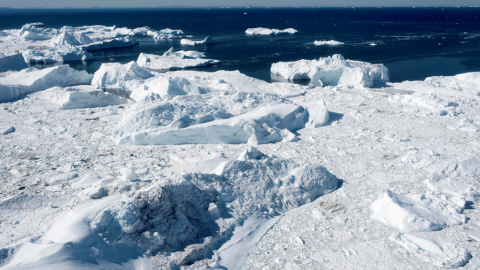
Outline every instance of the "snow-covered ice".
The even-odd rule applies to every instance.
[[[20,54],[14,54],[12,55],[4,56],[0,55],[0,72],[3,72],[11,70],[14,71],[19,71],[28,67],[22,55]]]
[[[141,68],[137,63],[132,61],[126,64],[112,63],[106,63],[102,64],[100,68],[95,73],[93,77],[91,84],[99,89],[125,89],[130,90],[143,84],[145,80],[154,76],[153,74],[148,71]]]
[[[185,45],[193,46],[202,45],[208,45],[215,44],[216,42],[214,39],[208,36],[204,39],[199,41],[195,41],[188,39],[185,38],[181,39],[180,44]]]
[[[389,80],[388,69],[382,64],[372,64],[359,61],[347,60],[341,55],[337,54],[330,57],[325,57],[318,60],[302,60],[291,62],[280,62],[272,64],[271,73],[282,78],[290,81],[297,80],[309,80],[312,86],[322,85],[320,86],[337,86],[357,88],[381,86],[385,84]]]
[[[249,28],[244,32],[248,35],[269,35],[288,34],[294,34],[298,32],[297,30],[292,28],[288,28],[283,30],[276,29],[272,29],[260,27],[256,28]]]
[[[172,49],[164,53],[162,56],[158,55],[141,53],[137,60],[137,64],[143,68],[151,70],[162,71],[181,69],[213,65],[221,63],[217,60],[212,59],[208,59],[200,58],[205,55],[195,51],[185,51],[173,52]]]
[[[318,41],[314,41],[314,45],[318,46],[322,46],[326,45],[331,46],[337,46],[342,45],[345,43],[343,42],[342,42],[334,40],[320,40]]]

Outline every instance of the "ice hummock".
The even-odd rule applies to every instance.
[[[164,53],[162,56],[158,55],[141,53],[137,60],[137,64],[143,68],[151,70],[162,71],[181,69],[206,66],[218,64],[221,63],[217,60],[200,58],[204,56],[204,54],[194,51],[184,51],[174,52],[172,47],[171,49]]]
[[[292,28],[288,28],[283,30],[276,29],[272,29],[261,27],[257,27],[259,28],[249,28],[244,32],[248,35],[269,35],[288,34],[294,34],[298,32],[297,30]]]
[[[388,69],[382,64],[373,64],[359,61],[347,60],[341,55],[337,54],[330,57],[322,57],[318,60],[302,60],[291,62],[280,62],[272,64],[271,73],[282,78],[290,81],[297,80],[310,80],[310,86],[338,86],[354,88],[358,88],[382,86],[389,80]]]
[[[86,71],[78,71],[67,65],[60,65],[62,66],[57,66],[40,70],[33,68],[25,69],[21,71],[7,74],[6,76],[0,77],[0,102],[11,101],[19,98],[20,96],[34,92],[41,91],[56,86],[69,86],[81,84],[89,84],[92,79],[92,75],[87,73]]]

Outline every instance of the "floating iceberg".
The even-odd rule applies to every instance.
[[[333,40],[326,41],[322,40],[323,41],[314,41],[314,45],[319,46],[326,45],[331,46],[335,46],[342,45],[345,43]]]
[[[260,27],[256,28],[249,28],[244,32],[248,35],[269,35],[288,34],[294,34],[298,32],[297,30],[292,28],[288,28],[283,30],[276,29],[272,29]]]
[[[171,49],[165,53],[161,56],[152,54],[147,54],[141,53],[137,60],[137,64],[143,68],[154,70],[163,71],[189,68],[205,66],[213,65],[221,63],[217,60],[197,58],[192,57],[188,57],[187,54],[196,56],[201,54],[197,52],[191,51],[184,51],[175,53]]]
[[[330,57],[325,57],[318,60],[301,60],[293,62],[280,62],[272,64],[271,71],[272,74],[287,80],[310,80],[311,86],[323,85],[324,86],[333,86],[354,87],[359,88],[381,86],[385,84],[389,79],[388,70],[383,64],[372,64],[365,62],[349,60],[345,60],[342,55],[337,54]]]
[[[44,90],[56,86],[69,86],[81,84],[89,84],[92,79],[92,75],[84,71],[78,71],[66,65],[56,66],[57,67],[46,68],[41,70],[33,69],[25,69],[19,72],[10,73],[6,76],[0,78],[0,102],[15,100],[22,95]]]
[[[131,47],[138,44],[138,41],[128,36],[127,37],[123,37],[105,40],[96,42],[86,45],[82,46],[82,49],[88,51],[100,50],[109,49],[120,48]]]
[[[412,194],[404,195],[397,194],[391,191],[388,191],[370,206],[373,212],[372,217],[388,225],[396,228],[403,232],[433,231],[442,229],[446,227],[464,224],[467,218],[462,214],[465,206],[465,201],[458,199],[449,199],[431,194],[415,195]]]
[[[195,46],[200,45],[204,45],[215,44],[216,42],[214,39],[208,36],[203,40],[199,41],[193,41],[189,39],[181,39],[180,43],[183,45]]]
[[[88,52],[81,49],[77,47],[71,46],[58,46],[42,50],[25,50],[22,54],[24,58],[27,63],[52,63],[61,62],[78,61],[82,61],[93,60],[94,56]]]
[[[20,54],[15,54],[11,55],[5,56],[0,55],[0,72],[4,72],[10,70],[15,71],[19,71],[28,67],[25,61],[23,56]]]
[[[137,63],[132,61],[126,64],[112,63],[106,63],[102,64],[98,71],[96,71],[93,77],[92,84],[94,86],[98,89],[121,89],[130,90],[135,88],[143,84],[145,80],[154,76],[152,73],[141,68]]]
[[[97,90],[92,86],[82,85],[83,86],[65,87],[53,87],[39,93],[38,97],[55,104],[61,110],[74,109],[87,108],[102,107],[114,105],[118,105],[128,103],[128,100],[110,93]]]
[[[84,33],[82,32],[75,32],[71,33],[67,32],[64,32],[54,37],[50,40],[50,44],[53,46],[59,45],[74,46],[89,44],[94,42],[93,40]]]

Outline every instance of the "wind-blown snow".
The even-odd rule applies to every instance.
[[[78,71],[66,65],[58,66],[39,70],[32,68],[23,70],[19,72],[6,74],[6,76],[0,77],[0,102],[11,101],[19,98],[20,96],[39,91],[55,86],[68,86],[80,84],[88,84],[92,79],[92,75],[84,71]]]
[[[297,30],[292,28],[288,28],[283,30],[276,29],[272,29],[260,27],[256,28],[249,28],[244,32],[248,35],[269,35],[288,34],[294,34],[298,32]]]
[[[341,55],[337,54],[330,57],[325,57],[318,60],[301,60],[293,62],[280,62],[272,64],[271,73],[287,80],[301,80],[306,79],[310,80],[310,85],[315,86],[331,86],[354,87],[358,88],[380,86],[384,85],[389,79],[388,70],[383,64],[372,64],[359,61],[347,60]]]

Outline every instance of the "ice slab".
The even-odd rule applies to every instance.
[[[203,40],[199,41],[195,41],[188,39],[181,39],[180,43],[183,45],[195,46],[200,45],[204,45],[215,44],[216,42],[214,39],[208,36]]]
[[[143,68],[152,70],[163,71],[181,69],[213,65],[221,63],[217,60],[197,58],[186,58],[185,53],[181,52],[177,54],[173,53],[166,53],[162,56],[151,54],[147,54],[141,53],[137,60],[137,64]],[[193,52],[191,55],[195,55]]]
[[[373,212],[372,217],[373,218],[398,229],[403,232],[428,231],[440,230],[446,227],[464,224],[466,222],[466,218],[462,213],[465,207],[465,201],[458,198],[448,198],[444,196],[431,194],[432,193],[422,194],[409,194],[403,195],[395,193],[391,191],[387,191],[377,200],[373,203],[370,207]]]
[[[19,71],[28,67],[22,55],[20,54],[15,54],[6,56],[2,56],[0,53],[0,72],[3,72],[11,70],[14,71]]]
[[[40,70],[31,68],[22,70],[22,71],[10,73],[6,76],[0,78],[0,102],[15,100],[22,95],[44,90],[56,86],[69,86],[81,84],[89,84],[92,79],[92,75],[84,71],[78,71],[66,65],[53,67]]]
[[[373,64],[365,62],[349,60],[344,59],[342,55],[337,54],[330,57],[324,57],[317,60],[302,60],[291,62],[280,62],[272,64],[271,71],[272,74],[291,81],[296,80],[310,80],[310,85],[313,86],[321,85],[326,86],[338,86],[358,88],[381,86],[385,84],[389,79],[388,70],[383,64]]]
[[[49,101],[55,104],[60,110],[73,109],[87,108],[102,107],[114,105],[118,105],[128,103],[128,100],[110,93],[95,89],[93,86],[85,85],[84,86],[64,87],[54,87],[41,92],[38,95],[39,98]]]
[[[107,39],[102,41],[95,42],[87,45],[82,46],[82,49],[86,51],[91,51],[108,49],[119,48],[131,47],[138,44],[138,41],[128,36],[127,37],[123,37],[111,39]]]
[[[249,28],[244,32],[248,35],[269,35],[288,34],[294,34],[299,31],[296,31],[298,30],[292,28],[288,28],[283,30],[276,29],[272,29],[260,27],[256,28]]]

